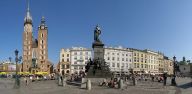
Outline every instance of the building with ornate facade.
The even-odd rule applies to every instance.
[[[63,75],[68,74],[72,74],[77,73],[79,74],[81,72],[85,72],[85,67],[90,58],[92,58],[91,50],[92,52],[92,50],[86,48],[80,47],[73,47],[69,49],[61,49],[60,54],[60,60],[57,66],[57,71],[61,74]]]
[[[32,17],[30,11],[29,6],[28,6],[26,15],[24,19],[24,24],[23,41],[23,58],[22,69],[20,69],[24,72],[29,72],[33,73],[40,72],[46,72],[50,73],[52,70],[53,65],[48,60],[48,28],[45,23],[45,19],[46,18],[42,17],[41,22],[38,28],[38,35],[36,40],[33,34],[33,24]]]
[[[155,74],[162,73],[159,69],[160,67],[161,66],[158,66],[163,64],[162,59],[163,61],[163,54],[149,50],[145,49],[147,50],[142,50],[131,48],[130,49],[132,52],[133,50],[133,62],[134,66],[133,71],[136,73],[149,73],[153,74],[151,73]]]
[[[129,72],[133,65],[132,64],[132,53],[129,49],[121,47],[121,46],[117,47],[105,47],[104,49],[105,55],[104,53],[104,58],[108,65],[109,65],[110,71],[117,75],[125,75],[129,74]]]
[[[16,70],[16,66],[15,62],[13,62],[6,60],[7,61],[0,62],[0,72],[15,72]],[[18,69],[19,69],[19,68],[18,67]]]
[[[59,62],[57,66],[57,70],[60,74],[65,75],[69,75],[70,73],[70,63],[71,65],[70,60],[71,62],[70,57],[70,50],[68,49],[61,49],[60,54],[60,58]]]
[[[166,73],[170,75],[173,74],[173,60],[171,60],[167,57],[165,55],[163,60],[164,64],[163,62],[164,69],[164,72],[168,72]]]
[[[168,57],[164,56],[164,54],[150,50],[147,49],[143,50],[136,49],[132,48],[124,48],[120,46],[116,47],[109,47],[105,46],[104,49],[104,58],[108,65],[111,72],[116,75],[126,75],[130,74],[130,72],[132,69],[134,73],[141,74],[161,74],[165,72],[166,72],[170,75],[173,74],[173,60],[168,59]],[[90,57],[91,59],[92,57],[92,50],[86,48],[80,47],[73,47],[70,49],[61,49],[60,54],[60,60],[57,66],[57,71],[61,74],[71,74],[78,73],[81,71],[85,71],[85,67]]]
[[[72,74],[77,73],[79,74],[81,71],[84,72],[85,72],[85,67],[87,64],[90,58],[92,58],[92,50],[86,48],[80,47],[72,47],[70,50],[71,63],[70,67],[71,71]]]

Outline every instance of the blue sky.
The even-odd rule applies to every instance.
[[[45,16],[48,27],[48,46],[49,58],[53,63],[57,63],[59,60],[59,52],[61,48],[70,48],[73,46],[81,46],[91,48],[91,44],[93,40],[93,31],[96,24],[100,24],[102,31],[101,37],[106,46],[116,46],[120,45],[124,47],[128,47],[141,49],[145,49],[147,48],[156,51],[160,51],[172,58],[175,54],[179,61],[182,56],[186,56],[186,59],[191,59],[192,49],[192,1],[190,0],[30,0],[30,8],[33,19],[33,29],[34,35],[37,35],[37,28],[40,23],[41,16]],[[0,47],[0,61],[8,59],[10,56],[14,58],[14,50],[17,49],[20,51],[20,55],[22,55],[22,35],[23,31],[24,17],[26,13],[26,7],[27,5],[26,0],[1,0],[0,3]]]

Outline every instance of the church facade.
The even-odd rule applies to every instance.
[[[29,72],[34,74],[38,72],[44,72],[51,73],[53,65],[51,63],[48,59],[48,28],[45,23],[45,19],[46,18],[42,17],[40,25],[38,27],[38,35],[36,39],[35,38],[33,34],[33,23],[31,14],[28,6],[26,15],[24,19],[24,24],[23,41],[23,62],[21,66],[22,66],[21,71],[24,72]]]

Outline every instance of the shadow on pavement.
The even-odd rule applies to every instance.
[[[179,85],[177,87],[185,89],[190,88],[192,88],[192,82],[190,82],[185,84]]]

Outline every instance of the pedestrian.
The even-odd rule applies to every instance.
[[[167,76],[167,74],[165,72],[163,75],[164,86],[166,86]]]
[[[25,85],[27,86],[28,85],[28,81],[26,76],[24,77]]]
[[[30,76],[30,80],[32,83],[33,78],[34,77]]]
[[[152,82],[154,82],[154,78],[155,78],[153,74],[151,77],[152,78]]]
[[[63,86],[63,78],[64,77],[60,76],[61,86]]]
[[[37,79],[36,77],[37,81],[39,81],[39,78],[37,74]]]

